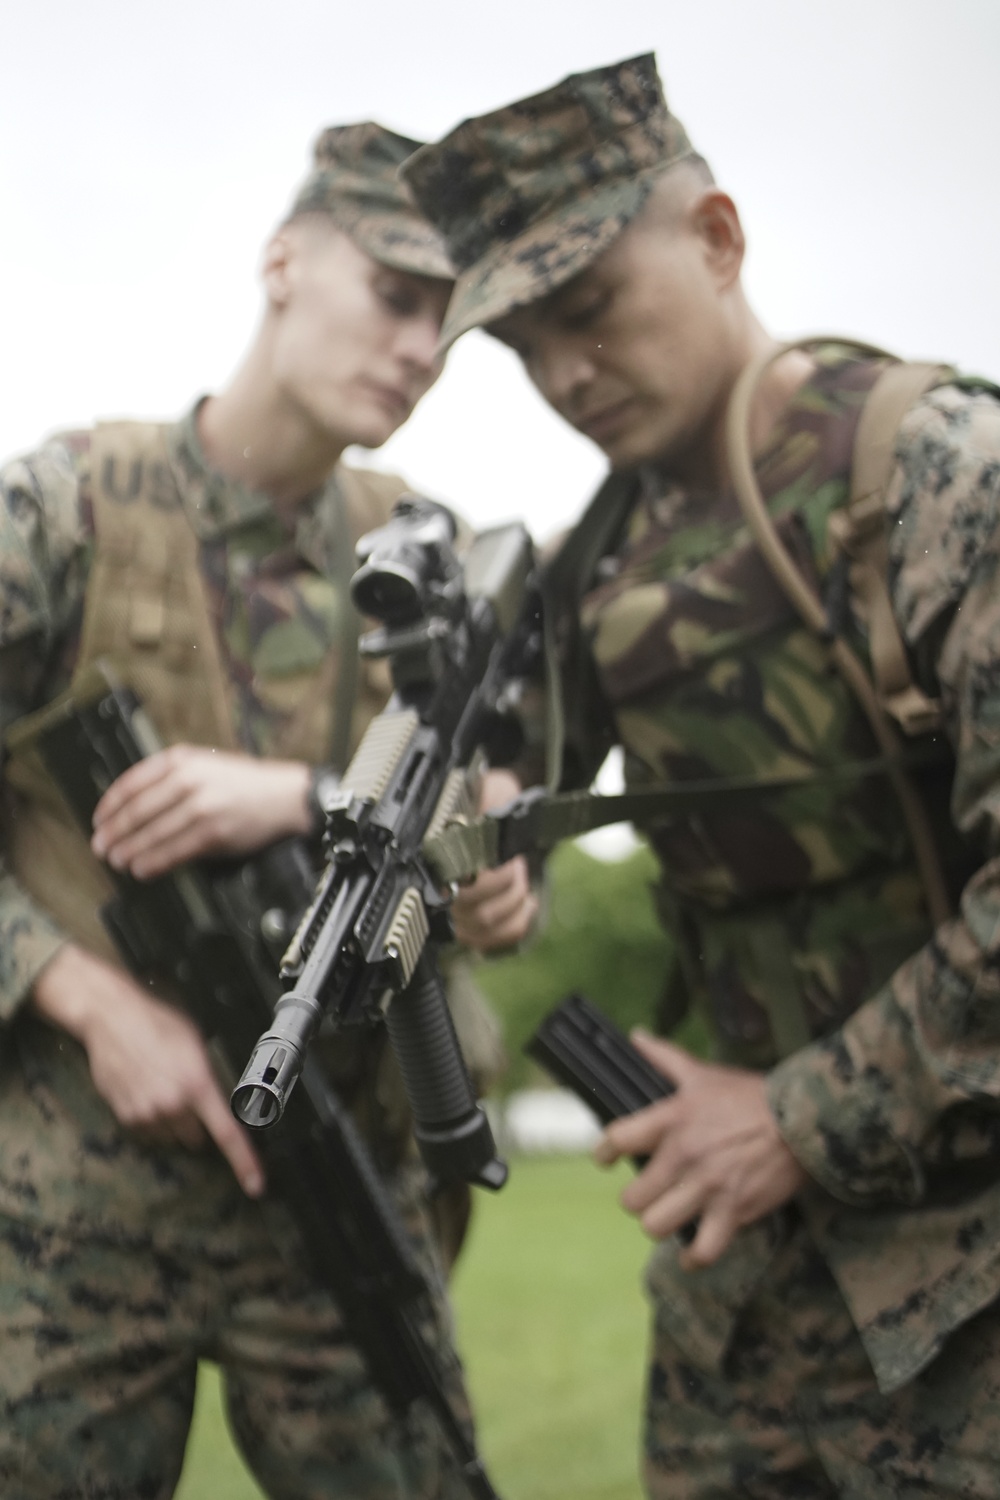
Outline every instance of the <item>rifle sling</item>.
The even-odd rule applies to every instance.
[[[755,776],[657,783],[616,795],[596,795],[588,789],[553,795],[540,788],[530,789],[505,807],[466,822],[454,822],[424,842],[422,853],[438,878],[447,883],[468,880],[482,869],[495,867],[518,854],[549,851],[559,842],[613,823],[628,822],[644,828],[667,818],[800,790],[819,784],[844,783],[876,776],[893,777],[901,762],[910,770],[937,763],[943,755],[940,746],[928,745],[904,750],[896,763],[883,756],[818,770],[807,774],[762,781]]]

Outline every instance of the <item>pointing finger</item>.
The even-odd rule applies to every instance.
[[[263,1166],[245,1130],[234,1117],[214,1081],[200,1098],[198,1112],[206,1128],[232,1169],[244,1192],[253,1199],[262,1195],[266,1184]]]

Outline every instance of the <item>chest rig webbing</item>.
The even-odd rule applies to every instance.
[[[927,391],[955,376],[950,366],[922,363],[901,363],[877,347],[853,343],[848,346],[866,356],[893,360],[877,379],[866,400],[856,430],[848,503],[830,519],[831,538],[848,561],[850,586],[867,633],[870,669],[833,624],[827,607],[792,558],[771,519],[757,481],[750,445],[750,412],[762,376],[779,359],[792,350],[808,351],[834,341],[829,337],[814,337],[779,346],[756,359],[744,370],[732,394],[727,415],[727,453],[735,492],[749,529],[773,575],[808,628],[827,643],[831,660],[864,712],[883,757],[886,772],[901,807],[932,921],[937,926],[952,914],[947,885],[927,814],[907,769],[902,735],[916,736],[941,727],[941,705],[918,687],[893,613],[888,584],[889,545],[885,500],[893,466],[897,432],[907,410]]]

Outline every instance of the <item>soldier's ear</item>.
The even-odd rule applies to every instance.
[[[720,288],[727,288],[739,278],[745,254],[746,243],[738,211],[731,197],[713,186],[704,192],[695,200],[689,211],[691,225],[701,241],[707,264]]]
[[[282,226],[271,237],[264,249],[261,270],[261,279],[268,302],[275,307],[283,307],[289,299],[293,277],[291,271],[295,253],[294,236],[289,233],[288,226]]]

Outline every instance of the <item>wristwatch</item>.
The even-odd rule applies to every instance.
[[[306,798],[306,804],[310,819],[310,837],[320,838],[325,831],[329,804],[339,790],[340,778],[331,766],[319,766],[311,770]]]

